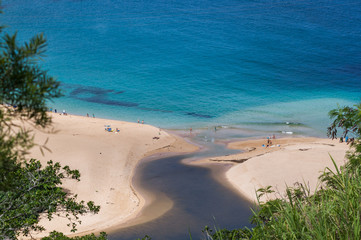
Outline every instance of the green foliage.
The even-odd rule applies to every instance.
[[[53,78],[47,75],[47,72],[41,69],[41,67],[38,63],[45,51],[46,45],[46,40],[42,34],[34,36],[29,42],[21,46],[17,45],[16,34],[12,36],[5,34],[1,43],[2,52],[0,58],[0,102],[16,107],[7,112],[7,116],[13,117],[17,116],[27,120],[31,120],[38,125],[45,126],[50,122],[50,118],[46,113],[46,101],[61,95],[59,88],[59,83]]]
[[[16,40],[16,33],[12,36],[5,34],[0,43],[0,105],[0,145],[0,189],[5,190],[10,187],[12,180],[7,177],[7,173],[19,168],[21,161],[24,161],[27,151],[34,146],[31,131],[24,128],[21,122],[27,122],[33,125],[43,127],[47,126],[52,121],[46,112],[47,108],[46,101],[61,96],[59,88],[59,82],[47,75],[46,71],[43,71],[38,63],[40,56],[44,53],[46,45],[45,39],[43,35],[38,35],[32,38],[29,43],[19,46]]]
[[[69,221],[68,225],[74,232],[79,222],[79,215],[89,212],[96,213],[100,210],[93,202],[77,201],[77,196],[66,192],[61,186],[64,178],[79,180],[80,175],[77,170],[71,170],[68,166],[62,167],[57,163],[50,161],[43,167],[39,161],[27,158],[28,151],[34,144],[32,132],[24,127],[26,124],[39,128],[49,126],[52,120],[47,114],[46,102],[60,96],[59,83],[42,69],[39,62],[45,51],[46,41],[43,35],[37,35],[22,45],[17,44],[16,35],[4,35],[0,41],[0,170],[0,239],[16,239],[20,234],[27,236],[32,232],[45,230],[38,224],[40,215],[46,216],[50,221],[55,215],[66,217]],[[60,233],[52,232],[47,239],[69,239]],[[98,238],[94,234],[74,239],[107,239],[106,235],[103,234]]]
[[[42,240],[79,240],[106,240],[107,238],[107,236],[105,232],[101,232],[99,237],[98,235],[98,237],[93,234],[83,236],[71,237],[73,238],[65,236],[63,233],[61,233],[54,231],[55,232],[51,232],[49,236],[47,237],[42,238]]]
[[[355,108],[346,106],[341,108],[339,105],[337,109],[332,109],[329,113],[329,117],[334,120],[331,125],[328,129],[327,136],[333,139],[337,137],[337,128],[341,128],[343,131],[342,136],[345,137],[350,133],[355,134],[357,138],[361,136],[361,103],[359,104],[354,106],[354,107]]]
[[[0,238],[6,238],[15,239],[18,234],[28,235],[30,231],[40,231],[44,228],[38,224],[40,214],[45,214],[50,221],[53,217],[53,215],[62,216],[69,219],[69,225],[75,232],[78,221],[78,215],[88,212],[98,213],[99,207],[95,206],[93,202],[88,202],[86,206],[83,201],[77,202],[76,197],[66,193],[61,187],[62,180],[66,178],[78,180],[80,176],[78,170],[71,170],[66,166],[62,168],[59,163],[53,163],[51,160],[43,169],[39,161],[32,159],[22,167],[9,174],[14,181],[12,190],[0,191],[0,207],[1,211],[0,220]]]
[[[353,149],[347,153],[348,162],[347,165],[348,168],[357,168],[361,163],[360,161],[361,147],[360,139],[361,135],[361,102],[353,107],[349,107],[347,106],[342,108],[338,106],[338,108],[330,111],[329,114],[330,118],[335,120],[328,129],[328,137],[333,139],[337,137],[337,128],[341,128],[343,131],[342,136],[344,137],[348,135],[353,135],[357,139],[353,139],[351,143]]]
[[[247,228],[241,229],[235,229],[231,230],[225,229],[216,230],[215,233],[211,233],[214,231],[207,226],[206,226],[204,230],[201,231],[206,235],[206,239],[218,240],[222,240],[233,239],[231,240],[240,239],[249,239],[251,236],[252,231],[251,230]]]

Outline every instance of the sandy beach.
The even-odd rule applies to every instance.
[[[44,163],[50,160],[60,162],[62,166],[68,165],[73,169],[78,169],[81,174],[81,181],[65,181],[63,187],[73,193],[79,194],[77,199],[87,201],[91,200],[102,207],[97,215],[88,214],[81,217],[82,224],[78,226],[77,235],[105,230],[109,233],[114,226],[127,226],[122,223],[128,222],[137,215],[145,203],[144,198],[135,192],[132,186],[132,175],[137,164],[142,158],[156,153],[183,152],[194,151],[198,148],[180,138],[170,134],[163,130],[149,125],[70,115],[62,115],[52,113],[53,121],[52,127],[45,130],[35,129],[35,142],[40,145],[48,141],[46,145],[51,152],[44,150],[44,156],[39,147],[35,146],[29,156],[40,160]],[[62,218],[55,217],[52,221],[42,220],[41,222],[46,228],[46,233],[55,230],[70,234],[70,228],[65,225],[69,222]],[[108,124],[113,131],[104,131]],[[39,237],[45,235],[43,234],[33,237]]]
[[[82,224],[78,226],[77,235],[103,231],[111,232],[116,229],[129,226],[151,220],[160,216],[172,207],[172,201],[165,196],[163,201],[157,202],[157,210],[143,218],[139,218],[142,208],[156,198],[146,191],[140,194],[132,187],[132,177],[138,162],[143,158],[155,154],[160,155],[164,154],[190,152],[199,149],[179,137],[150,125],[70,115],[53,114],[53,122],[52,127],[45,130],[35,129],[35,142],[41,145],[45,142],[50,151],[44,150],[44,156],[38,147],[34,147],[30,154],[31,157],[39,159],[44,163],[49,160],[60,162],[63,166],[68,165],[73,169],[78,169],[81,174],[81,182],[65,181],[63,187],[73,193],[79,194],[77,199],[87,201],[91,200],[102,207],[98,215],[88,214],[81,217]],[[318,176],[327,167],[334,168],[329,155],[333,156],[338,165],[344,164],[344,156],[349,147],[346,143],[340,143],[336,140],[316,138],[282,138],[273,140],[271,147],[263,147],[267,139],[258,139],[228,143],[228,148],[242,150],[239,154],[197,160],[194,164],[200,165],[229,164],[233,165],[226,171],[224,181],[228,180],[229,184],[224,185],[233,189],[250,201],[256,201],[255,189],[272,185],[277,193],[267,196],[267,199],[278,197],[284,192],[286,185],[291,186],[296,182],[307,183],[312,190],[316,188]],[[40,221],[46,228],[46,232],[33,237],[40,237],[49,232],[55,230],[63,232],[68,235],[73,235],[64,218],[55,218],[51,221],[44,220]],[[112,131],[104,130],[110,126]]]
[[[234,165],[226,172],[226,178],[234,188],[250,201],[257,201],[255,190],[272,185],[275,193],[262,197],[261,200],[273,199],[276,197],[283,197],[287,186],[293,187],[296,182],[308,185],[313,192],[318,184],[318,176],[328,167],[333,170],[334,166],[330,158],[330,154],[336,162],[339,167],[345,163],[344,157],[350,146],[345,143],[340,143],[336,140],[317,138],[282,138],[272,140],[272,147],[262,147],[268,140],[262,139],[233,142],[227,145],[229,148],[245,151],[239,154],[203,159],[197,164],[217,163],[221,164],[226,163],[230,163]]]

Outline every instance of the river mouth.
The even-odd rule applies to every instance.
[[[201,159],[210,156],[225,155],[237,152],[226,148],[224,144],[218,144],[211,142],[203,144],[204,148],[200,151],[194,153],[181,155],[163,157],[158,159],[150,158],[143,159],[138,166],[133,180],[133,184],[137,191],[148,196],[147,202],[151,202],[140,213],[139,219],[145,220],[158,214],[160,217],[147,222],[138,224],[133,226],[117,230],[109,235],[109,239],[120,240],[134,240],[148,235],[153,239],[170,239],[174,240],[195,239],[204,239],[205,236],[202,231],[206,225],[212,229],[217,228],[233,228],[250,227],[251,225],[249,220],[252,213],[250,209],[253,205],[238,194],[226,181],[224,177],[224,173],[231,165],[216,165],[198,166],[186,164],[185,162],[190,162],[196,159]]]

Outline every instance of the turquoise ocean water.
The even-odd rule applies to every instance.
[[[258,131],[283,133],[291,131],[297,134],[324,135],[328,122],[327,111],[339,105],[353,105],[361,100],[361,2],[357,0],[314,1],[308,0],[291,1],[287,0],[226,0],[222,1],[206,0],[194,1],[176,0],[131,0],[3,0],[3,12],[0,21],[8,26],[7,32],[18,31],[19,43],[42,31],[48,39],[48,51],[43,66],[62,83],[65,95],[49,106],[78,115],[94,114],[98,117],[130,121],[143,120],[147,123],[165,128],[182,129],[191,128],[213,128],[217,126],[233,129],[248,129],[250,135]]]

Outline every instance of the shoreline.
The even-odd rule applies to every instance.
[[[139,182],[135,182],[134,178],[135,178],[137,169],[143,161],[156,161],[160,159],[184,154],[191,153],[191,152],[166,152],[161,150],[158,152],[149,153],[139,160],[133,170],[131,181],[131,187],[134,191],[134,193],[138,198],[140,203],[137,209],[126,219],[122,222],[120,222],[109,227],[108,228],[96,231],[96,233],[101,233],[99,232],[104,231],[110,234],[122,229],[149,222],[163,216],[163,215],[173,208],[173,201],[164,194],[155,194],[147,189],[138,186]],[[74,234],[74,236],[82,235],[87,234],[93,233],[95,231],[78,234]],[[197,152],[200,149],[196,149],[192,152]],[[180,138],[179,136],[175,135],[175,138]]]
[[[345,155],[350,146],[345,143],[339,143],[338,140],[333,140],[325,138],[303,137],[296,137],[292,138],[284,138],[272,139],[274,145],[267,148],[261,146],[266,143],[267,139],[256,139],[230,142],[226,146],[231,149],[235,149],[243,151],[239,153],[225,156],[206,158],[190,163],[196,165],[220,165],[229,164],[230,166],[224,173],[224,178],[228,181],[225,185],[230,184],[233,190],[241,196],[251,202],[257,203],[256,192],[257,189],[271,186],[275,193],[265,195],[259,200],[264,201],[279,197],[283,197],[287,186],[292,187],[296,183],[301,183],[307,185],[311,191],[312,194],[319,184],[318,177],[323,170],[327,167],[334,170],[334,166],[329,155],[333,157],[338,167],[344,165],[345,161]],[[222,179],[218,176],[215,177]]]
[[[79,195],[79,200],[92,201],[101,206],[101,212],[95,216],[90,214],[81,217],[82,222],[76,233],[70,233],[70,229],[62,219],[54,219],[50,221],[40,221],[48,231],[34,236],[38,238],[53,230],[61,231],[70,236],[76,236],[105,231],[111,233],[121,229],[150,221],[161,216],[173,207],[173,201],[165,195],[156,196],[145,189],[137,189],[133,181],[136,170],[141,161],[152,161],[163,157],[193,152],[207,147],[199,143],[189,141],[187,131],[178,132],[171,130],[166,130],[143,124],[71,115],[53,114],[53,128],[60,131],[51,134],[41,130],[36,130],[35,142],[44,142],[49,136],[49,142],[52,153],[42,156],[36,146],[31,152],[31,156],[44,162],[51,159],[64,165],[68,165],[74,169],[78,169],[82,175],[80,182],[76,183],[64,182],[63,187]],[[313,150],[320,152],[321,148],[315,148],[315,144],[334,145],[339,145],[338,154],[345,153],[348,147],[337,142],[321,138],[294,137],[292,138],[280,138],[273,140],[276,145],[268,148],[262,147],[266,140],[257,138],[238,141],[219,142],[228,148],[243,151],[239,153],[224,156],[201,158],[191,161],[182,161],[183,164],[199,166],[209,168],[212,172],[212,176],[225,187],[232,190],[249,202],[255,202],[255,188],[263,187],[262,179],[267,179],[268,185],[275,185],[279,191],[283,190],[279,182],[267,173],[274,173],[280,161],[286,164],[287,158],[278,155],[285,152],[288,154],[298,152],[314,154]],[[119,132],[104,132],[104,125],[111,125],[114,130],[118,128]],[[266,162],[271,162],[266,172],[258,167]],[[283,180],[287,179],[292,169],[288,169],[286,176],[279,175]],[[312,172],[308,177],[314,177],[316,172]],[[153,211],[149,211],[149,206],[152,205]],[[246,172],[245,168],[254,169]],[[147,214],[143,211],[147,209]],[[303,151],[299,149],[308,149]],[[258,171],[262,172],[257,175]]]
[[[81,182],[69,181],[63,181],[63,187],[73,193],[78,194],[78,200],[93,201],[102,208],[97,215],[89,214],[80,217],[82,224],[77,226],[77,233],[71,233],[70,228],[65,225],[69,222],[56,216],[51,222],[43,218],[40,223],[47,231],[33,236],[39,238],[54,230],[60,231],[67,235],[72,236],[84,235],[92,232],[97,233],[117,227],[125,222],[124,226],[138,215],[145,203],[144,198],[134,188],[132,180],[136,167],[142,158],[158,153],[166,153],[171,152],[180,154],[197,150],[197,148],[179,137],[164,130],[145,124],[132,123],[120,121],[70,115],[64,115],[52,113],[53,124],[46,130],[33,129],[35,134],[35,142],[40,145],[50,139],[46,145],[51,151],[43,155],[38,147],[32,148],[29,156],[38,159],[44,164],[49,160],[60,162],[62,166],[68,165],[73,169],[79,169],[81,176]],[[114,131],[110,132],[105,131],[105,125],[110,125]]]

